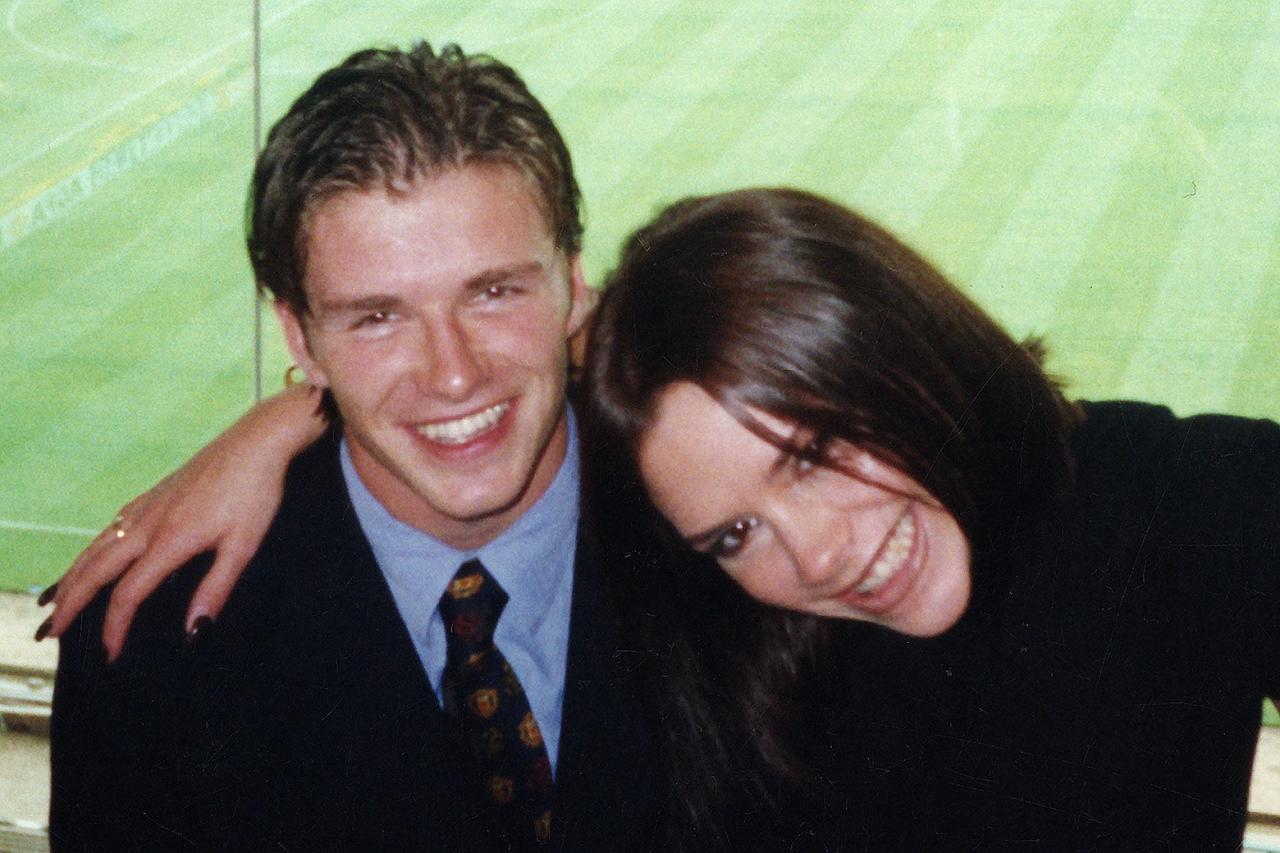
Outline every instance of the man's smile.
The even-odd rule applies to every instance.
[[[511,406],[510,401],[503,401],[480,411],[453,419],[421,424],[415,427],[416,431],[425,438],[436,443],[452,446],[464,445],[494,429]]]

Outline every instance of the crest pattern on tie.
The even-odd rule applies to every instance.
[[[550,838],[553,781],[548,754],[524,691],[514,671],[493,642],[495,627],[509,597],[478,560],[464,562],[449,584],[438,606],[447,631],[447,661],[444,676],[445,710],[459,716],[487,794],[520,838],[512,838],[519,843],[528,839],[545,844]]]

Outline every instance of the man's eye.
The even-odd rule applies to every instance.
[[[386,311],[374,311],[359,317],[354,324],[354,328],[363,328],[376,327],[385,324],[390,321],[392,315]]]
[[[758,526],[758,520],[754,518],[746,518],[737,521],[732,525],[713,542],[708,549],[708,554],[717,559],[728,559],[733,557],[745,547],[752,531]]]
[[[507,284],[495,284],[485,287],[478,295],[480,301],[487,302],[499,301],[510,298],[518,293],[520,289],[515,286]]]

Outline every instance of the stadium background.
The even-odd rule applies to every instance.
[[[256,94],[265,128],[317,72],[359,46],[425,39],[493,53],[519,69],[556,118],[573,150],[587,205],[587,272],[600,281],[623,236],[663,204],[680,196],[752,184],[791,184],[829,194],[874,216],[920,249],[1019,334],[1044,333],[1052,349],[1052,366],[1082,398],[1126,397],[1167,402],[1179,413],[1213,410],[1280,418],[1280,242],[1280,5],[1271,0],[1010,0],[827,2],[627,0],[536,2],[265,0],[261,5],[260,93],[255,89],[253,5],[199,0],[5,0],[0,12],[0,302],[0,589],[25,590],[51,582],[125,500],[186,457],[251,402],[258,368],[267,393],[278,388],[286,360],[269,311],[263,314],[262,356],[256,355],[254,298],[242,245],[243,198],[254,151]]]
[[[124,501],[177,464],[248,405],[257,391],[277,389],[287,360],[268,311],[261,334],[240,230],[257,126],[267,127],[316,73],[359,47],[425,38],[493,53],[519,69],[556,118],[575,155],[587,209],[586,269],[600,281],[625,234],[677,197],[752,184],[792,184],[833,196],[877,218],[915,245],[1019,334],[1044,333],[1053,348],[1051,366],[1079,397],[1163,400],[1181,414],[1213,410],[1280,419],[1280,4],[1272,0],[593,0],[380,0],[360,4],[328,0],[0,0],[0,498],[0,590],[26,592],[52,581]],[[28,640],[43,615],[28,595],[0,592],[0,851],[42,851],[48,790],[46,733],[56,647]],[[1247,850],[1280,850],[1280,729],[1266,729],[1261,738]]]

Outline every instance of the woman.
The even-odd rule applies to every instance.
[[[824,199],[790,190],[750,190],[677,203],[631,239],[602,301],[587,360],[586,455],[613,535],[649,557],[643,571],[615,578],[635,603],[633,628],[652,655],[654,708],[668,736],[675,842],[690,849],[777,847],[827,849],[996,849],[1031,845],[1063,849],[1236,849],[1242,833],[1249,766],[1263,697],[1280,693],[1280,429],[1273,423],[1215,416],[1177,420],[1165,409],[1134,403],[1070,404],[1042,369],[1038,345],[1020,346],[917,255],[875,225]],[[59,616],[120,563],[108,535],[73,570],[75,588],[59,591]],[[164,497],[127,510],[148,513],[188,488],[167,486]],[[232,435],[212,455],[249,443]]]

